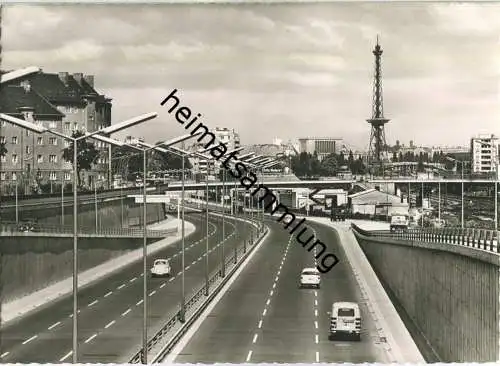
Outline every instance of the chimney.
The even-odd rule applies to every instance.
[[[94,75],[84,75],[84,79],[93,89],[94,85]]]
[[[76,80],[79,85],[83,84],[82,83],[83,73],[75,73],[72,75],[75,80]]]
[[[59,72],[58,75],[61,81],[66,85],[68,84],[68,79],[69,73],[67,72]]]

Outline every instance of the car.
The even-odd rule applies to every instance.
[[[153,264],[153,266],[151,269],[151,276],[154,277],[166,277],[171,275],[171,267],[169,262],[168,259],[156,259]]]
[[[300,278],[300,282],[299,286],[300,288],[309,287],[314,287],[319,289],[320,287],[320,280],[321,282],[320,272],[315,268],[304,268],[301,273]]]
[[[361,317],[359,305],[354,302],[336,302],[332,304],[332,310],[328,313],[330,317],[330,326],[329,339],[332,340],[337,336],[343,335],[354,336],[357,341],[361,341]]]

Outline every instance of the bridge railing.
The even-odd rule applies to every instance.
[[[441,243],[459,245],[496,253],[500,253],[499,237],[500,231],[481,229],[467,228],[463,229],[459,228],[441,228],[443,229],[427,228],[411,229],[404,231],[374,230],[368,231],[361,228],[355,224],[351,222],[351,228],[363,236],[385,238],[391,238],[412,241],[418,241],[434,243]]]
[[[34,225],[33,230],[25,231],[21,229],[20,225],[13,223],[0,223],[0,231],[3,235],[8,234],[21,235],[26,232],[29,236],[35,236],[40,233],[47,234],[73,234],[73,226],[49,225]],[[123,236],[130,237],[143,237],[143,229],[139,227],[137,228],[120,228],[114,227],[101,228],[78,226],[78,234],[83,235],[91,235],[117,237]],[[177,227],[159,230],[147,230],[147,237],[165,237],[177,233]]]

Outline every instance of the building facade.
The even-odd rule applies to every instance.
[[[319,137],[309,137],[305,138],[299,138],[299,149],[300,153],[305,152],[311,154],[316,153],[320,161],[326,156],[333,153],[339,154],[342,148],[342,143],[343,139],[339,138]]]
[[[42,124],[47,128],[69,136],[76,130],[91,132],[111,125],[111,99],[99,94],[94,88],[94,75],[72,74],[65,72],[54,74],[40,72],[35,74],[23,75],[2,84],[0,100],[0,112],[38,124]],[[72,164],[62,159],[62,150],[70,145],[69,141],[48,133],[34,134],[7,122],[0,122],[0,142],[4,142],[8,153],[1,160],[0,184],[5,192],[11,190],[13,186],[21,187],[21,192],[30,193],[34,190],[39,190],[41,185],[59,186],[72,183]],[[91,171],[81,173],[83,185],[89,187],[94,185],[106,187],[110,184],[109,157],[110,149],[107,144],[94,140],[90,140],[100,153]]]
[[[471,158],[472,172],[477,173],[485,173],[497,171],[499,160],[499,138],[493,135],[480,135],[471,139]]]

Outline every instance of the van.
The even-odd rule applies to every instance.
[[[405,232],[408,228],[409,224],[409,216],[405,214],[400,213],[396,213],[391,215],[390,227],[390,231],[393,232],[401,230]]]
[[[359,342],[361,338],[361,316],[359,306],[357,303],[351,302],[334,302],[330,314],[330,328],[329,339],[332,340],[335,336],[342,335],[353,336]]]

